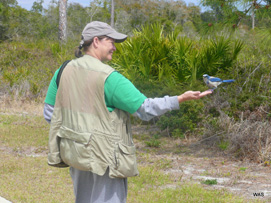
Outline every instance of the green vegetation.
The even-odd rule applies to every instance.
[[[122,71],[128,78],[132,80],[139,79],[153,81],[165,82],[167,85],[186,82],[193,84],[199,79],[202,79],[202,75],[207,72],[211,75],[215,75],[219,72],[227,72],[229,68],[233,66],[236,61],[236,59],[243,46],[243,42],[239,40],[232,40],[230,36],[215,36],[210,39],[202,39],[198,40],[180,36],[180,30],[176,29],[172,32],[166,33],[161,24],[155,23],[157,24],[143,26],[139,31],[134,31],[134,36],[118,46],[115,58],[113,58],[112,63],[115,67]]]

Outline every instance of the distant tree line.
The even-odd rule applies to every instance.
[[[169,32],[176,30],[182,30],[186,33],[191,35],[195,32],[203,32],[210,31],[220,25],[227,26],[235,29],[241,26],[251,29],[255,26],[260,27],[267,27],[270,23],[271,12],[270,7],[270,0],[265,0],[260,3],[256,0],[246,4],[244,2],[243,11],[238,3],[242,1],[233,1],[207,0],[201,5],[208,6],[208,10],[201,12],[201,8],[192,4],[186,5],[185,1],[161,0],[92,0],[86,8],[77,3],[68,3],[67,8],[67,37],[73,39],[78,39],[83,28],[88,22],[95,20],[103,21],[111,24],[112,9],[111,5],[114,1],[114,25],[116,29],[129,35],[132,35],[132,30],[139,29],[143,25],[157,23],[164,25],[164,31]],[[17,0],[0,0],[0,40],[35,39],[47,38],[56,40],[58,38],[59,18],[59,5],[57,0],[52,0],[46,8],[43,6],[44,0],[36,0],[33,4],[31,10],[29,11],[19,6]],[[254,24],[250,23],[254,17]]]

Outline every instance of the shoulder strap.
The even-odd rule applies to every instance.
[[[71,60],[68,60],[64,62],[61,67],[58,73],[56,81],[57,87],[58,89],[59,85],[60,79],[63,71],[66,66]]]

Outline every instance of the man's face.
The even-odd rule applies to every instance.
[[[114,46],[115,40],[111,38],[105,38],[100,40],[99,39],[99,44],[98,48],[99,52],[99,57],[102,62],[103,60],[103,62],[112,60],[112,57],[113,53],[116,49],[115,44]]]

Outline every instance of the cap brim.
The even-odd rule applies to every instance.
[[[114,33],[111,33],[107,35],[105,35],[115,40],[116,43],[120,43],[126,40],[127,39],[127,35],[120,33],[116,32],[112,32]]]

